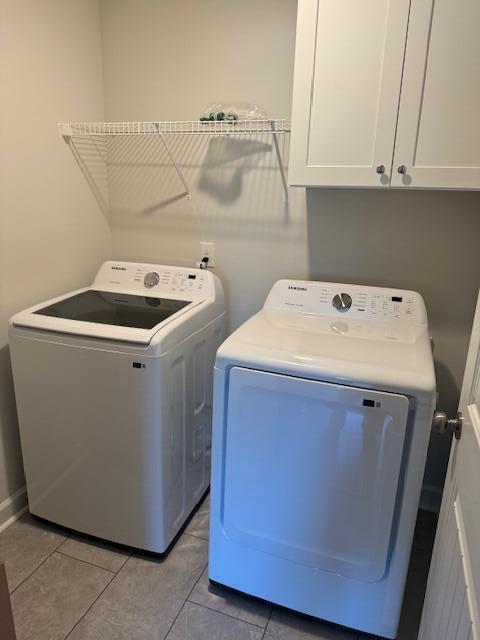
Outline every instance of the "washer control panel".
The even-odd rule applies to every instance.
[[[289,310],[304,313],[340,318],[351,318],[390,321],[404,321],[414,324],[423,324],[427,322],[426,310],[422,297],[415,291],[335,283],[280,280],[274,285],[265,302],[264,308]]]
[[[169,266],[110,261],[103,264],[94,281],[94,286],[102,288],[113,288],[125,291],[143,292],[145,296],[158,297],[165,295],[172,298],[189,299],[201,299],[215,295],[215,286],[213,274],[207,270],[193,269]]]

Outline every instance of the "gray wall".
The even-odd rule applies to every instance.
[[[104,119],[100,27],[98,0],[49,0],[45,3],[34,0],[0,0],[0,140],[0,479],[0,528],[25,501],[24,483],[7,340],[7,319],[17,310],[88,283],[100,263],[111,254],[111,236],[108,222],[100,211],[71,154],[58,133],[57,124],[61,120]]]
[[[216,241],[217,270],[227,290],[231,329],[237,326],[260,307],[274,280],[283,277],[313,278],[413,288],[425,296],[435,343],[440,405],[453,412],[457,403],[480,272],[476,245],[480,236],[480,193],[347,190],[291,190],[290,205],[286,210],[270,139],[259,137],[251,141],[184,140],[174,144],[174,150],[194,191],[192,202],[183,199],[179,183],[162,150],[147,143],[118,147],[110,173],[114,253],[115,257],[192,265],[198,258],[200,239]],[[296,13],[296,0],[245,0],[240,4],[223,0],[160,2],[152,0],[102,0],[106,116],[109,120],[195,119],[210,101],[245,100],[259,103],[274,117],[288,117],[290,113]],[[432,437],[426,480],[432,501],[438,498],[448,452],[448,438]]]
[[[476,299],[480,281],[480,263],[478,249],[480,234],[480,194],[470,192],[419,192],[396,190],[391,192],[367,190],[309,190],[307,195],[309,270],[311,277],[376,285],[390,285],[418,290],[424,296],[435,346],[434,351],[440,407],[452,414],[456,412]],[[442,480],[447,461],[449,437],[432,434],[425,483],[435,501],[435,489]]]

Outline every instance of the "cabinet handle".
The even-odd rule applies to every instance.
[[[398,173],[403,175],[407,173],[407,168],[406,166],[402,164],[403,165],[398,166],[398,170],[397,168]]]
[[[378,165],[376,168],[377,175],[378,174],[384,174],[385,170],[385,166],[383,165]]]

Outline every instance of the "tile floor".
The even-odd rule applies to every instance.
[[[5,559],[18,640],[194,640],[368,640],[366,636],[289,612],[209,584],[207,572],[209,501],[207,497],[167,557],[161,560],[141,553],[130,553],[109,545],[96,543],[75,535],[66,535],[64,531],[25,515],[0,535],[0,558]],[[435,528],[435,517],[427,512],[419,512],[417,526],[398,640],[416,640]]]

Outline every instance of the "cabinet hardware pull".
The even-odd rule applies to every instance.
[[[377,175],[378,174],[384,174],[385,170],[385,166],[383,165],[378,165],[376,168]]]
[[[397,170],[398,170],[398,173],[403,175],[407,173],[407,167],[403,164],[399,166]]]

